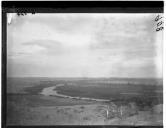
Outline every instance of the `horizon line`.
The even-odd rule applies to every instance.
[[[89,79],[87,78],[91,79],[102,78],[108,79],[115,78],[127,78],[125,79],[129,78],[132,79],[130,78],[135,79],[163,79],[163,77],[53,77],[39,76],[7,76],[7,78],[72,78],[70,79],[75,78]]]

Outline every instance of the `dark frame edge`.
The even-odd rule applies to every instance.
[[[30,127],[49,127],[69,127],[67,126],[7,126],[6,123],[7,119],[6,117],[7,103],[6,99],[7,95],[6,93],[7,86],[6,88],[7,82],[7,48],[7,13],[9,12],[13,13],[17,12],[15,8],[11,8],[3,7],[3,4],[2,7],[2,43],[1,62],[2,60],[1,71],[2,69],[1,76],[2,74],[1,81],[2,79],[1,83],[2,87],[1,85],[2,92],[1,90],[1,101],[2,99],[1,108],[2,113],[1,116],[1,122],[2,120],[1,126],[2,128],[11,127]],[[51,11],[55,11],[57,13],[64,13],[63,8],[58,9],[60,10],[56,10],[53,8],[36,8],[35,12],[41,12],[46,13],[44,12],[51,13],[53,12]],[[136,128],[140,127],[145,128],[150,127],[159,128],[163,128],[163,126],[108,126],[109,127],[115,127],[113,128],[124,127],[138,127]],[[101,127],[106,128],[108,127],[107,126],[68,126],[71,127]],[[74,10],[66,9],[66,12],[70,13],[75,11],[79,8],[75,8]],[[163,13],[163,7],[161,8],[156,8],[160,11],[155,13]],[[92,10],[91,14],[96,12]],[[108,11],[108,9],[101,13],[107,13],[105,12],[105,11]],[[24,8],[17,8],[22,10]],[[112,13],[113,12],[108,12],[108,13]],[[152,9],[149,11],[153,11]],[[136,12],[132,12],[130,13],[134,13]],[[99,11],[101,11],[100,8]],[[28,12],[31,13],[31,11]],[[126,13],[128,12],[123,12]],[[163,2],[162,0],[161,2]],[[118,11],[117,13],[119,13]],[[141,13],[140,11],[139,13]],[[143,11],[142,13],[144,13]],[[116,13],[116,10],[115,11]]]
[[[2,87],[1,85],[1,101],[2,99],[1,108],[1,118],[2,124],[1,122],[1,127],[4,128],[6,127],[6,109],[7,105],[6,100],[7,95],[6,94],[7,76],[7,72],[6,68],[7,62],[7,46],[6,48],[7,44],[7,13],[2,7],[2,44],[1,61],[2,61],[1,65],[2,63],[1,68],[2,72],[1,73],[2,77],[1,78],[2,81],[1,82]]]

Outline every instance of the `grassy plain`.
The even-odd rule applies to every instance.
[[[82,79],[75,78],[61,78],[57,79],[53,78],[8,78],[7,85],[7,124],[10,125],[71,125],[85,125],[89,124],[94,125],[156,125],[162,125],[162,118],[163,112],[162,106],[163,102],[162,91],[162,80],[148,79],[116,79],[118,78],[110,79],[102,78],[94,79],[90,79],[86,78]],[[65,98],[53,96],[45,96],[40,94],[43,88],[54,86],[58,84],[62,84],[66,85],[57,88],[58,92],[66,95],[75,96],[85,97],[98,98],[110,99],[110,102],[102,102],[82,100]],[[109,116],[106,115],[106,109],[109,105],[110,109]]]

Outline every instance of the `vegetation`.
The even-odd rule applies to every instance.
[[[8,81],[7,89],[11,89],[10,90],[7,95],[7,124],[25,124],[29,120],[33,121],[38,119],[40,115],[38,112],[34,111],[34,108],[44,106],[44,107],[53,106],[63,106],[82,105],[78,109],[74,109],[73,111],[76,115],[71,114],[69,111],[72,111],[70,108],[62,109],[55,108],[54,112],[56,112],[59,114],[64,114],[64,116],[69,116],[73,118],[78,114],[82,114],[86,108],[84,105],[87,104],[92,104],[96,102],[89,101],[69,99],[51,96],[44,96],[40,94],[43,88],[54,86],[58,84],[65,84],[65,86],[61,86],[57,87],[59,93],[72,96],[87,97],[99,99],[109,99],[109,102],[105,102],[95,110],[97,113],[101,113],[109,120],[116,117],[120,119],[137,115],[139,111],[149,111],[153,110],[161,114],[162,112],[159,104],[162,104],[163,102],[162,86],[160,86],[153,84],[149,85],[145,84],[132,84],[132,82],[122,83],[115,83],[105,82],[105,80],[87,79],[89,80],[71,80],[73,79],[66,80],[58,79],[58,80],[43,78],[37,79],[39,80],[29,78],[25,79],[18,78],[20,79],[13,79]],[[49,121],[54,117],[47,114],[41,118]],[[107,116],[105,109],[103,105],[109,106],[109,113]],[[90,120],[90,117],[86,116],[82,117],[84,121]],[[99,115],[100,117],[103,115]]]

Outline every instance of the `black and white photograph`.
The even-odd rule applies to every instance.
[[[163,13],[121,13],[116,13],[7,13],[6,26],[6,47],[7,51],[6,60],[7,60],[6,67],[7,78],[6,85],[6,125],[19,126],[37,125],[41,126],[70,125],[103,125],[152,126],[163,126],[163,70],[162,66],[163,48]]]

